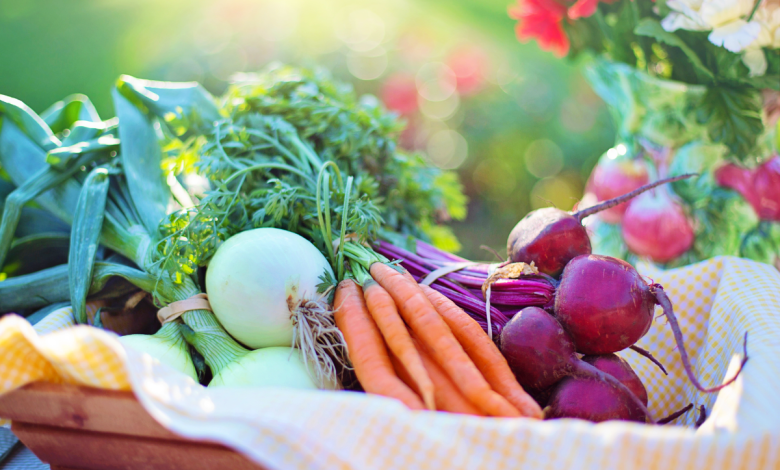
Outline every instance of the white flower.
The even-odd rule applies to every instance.
[[[708,38],[710,42],[718,46],[721,46],[732,52],[739,52],[745,49],[756,41],[761,31],[761,27],[757,22],[753,21],[749,23],[741,19],[737,19],[713,29]]]
[[[755,21],[746,22],[746,18],[750,13],[754,5],[754,0],[668,0],[667,5],[673,10],[661,23],[665,30],[670,31],[681,29],[700,31],[712,31],[708,38],[712,43],[734,52],[742,51],[755,42],[761,32],[761,26]]]
[[[759,26],[760,30],[756,39],[748,48],[744,50],[742,58],[743,62],[750,71],[750,76],[760,76],[765,73],[768,65],[763,48],[780,49],[780,0],[764,0],[756,12],[753,19]],[[775,50],[771,53],[777,53]]]

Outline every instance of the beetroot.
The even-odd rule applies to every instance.
[[[637,405],[636,396],[624,387],[618,387],[613,383],[596,376],[572,376],[564,379],[555,387],[547,405],[544,409],[545,419],[568,418],[578,418],[596,422],[601,422],[609,420],[623,420],[647,423],[647,416],[641,407]]]
[[[627,362],[622,358],[614,354],[607,354],[605,355],[586,356],[581,359],[592,365],[599,370],[613,376],[624,385],[641,400],[646,407],[648,403],[648,395],[645,387],[639,378]]]
[[[500,338],[501,350],[519,382],[526,389],[542,390],[550,387],[570,373],[572,361],[576,360],[574,344],[556,319],[539,307],[527,307],[516,314],[503,328]]]
[[[739,192],[751,205],[761,220],[780,222],[780,155],[776,155],[753,170],[744,169],[733,164],[728,164],[718,169],[715,174],[718,184]]]
[[[566,404],[560,402],[568,400],[569,387],[580,389],[583,383],[596,390],[592,395],[596,401],[610,401],[590,408],[581,408],[595,418],[641,420],[650,420],[649,413],[641,400],[616,378],[579,359],[575,353],[572,341],[555,318],[540,308],[536,307],[527,307],[516,314],[506,325],[501,333],[501,350],[520,384],[540,399],[544,400],[550,392],[549,402],[552,406],[553,417],[577,417],[590,418],[578,415],[570,415]],[[569,380],[572,375],[578,378],[574,384],[561,388],[561,384]],[[590,406],[591,403],[575,402],[573,410],[580,406]],[[561,381],[551,392],[546,389]],[[602,384],[590,384],[595,381]]]
[[[649,330],[653,317],[655,304],[661,306],[671,328],[687,375],[697,389],[706,393],[718,391],[735,380],[747,361],[747,333],[745,334],[744,355],[740,368],[733,377],[721,385],[705,389],[694,375],[683,340],[681,331],[669,299],[661,286],[657,284],[648,285],[630,264],[612,257],[595,255],[583,255],[575,258],[566,266],[556,293],[555,306],[556,317],[573,342],[578,353],[592,355],[613,353],[631,346]]]
[[[598,163],[592,173],[586,190],[594,195],[599,202],[608,200],[633,191],[648,183],[649,179],[647,163],[641,159],[611,159],[607,158]],[[598,214],[603,221],[613,224],[620,223],[629,203],[621,203]]]
[[[582,225],[582,220],[586,217],[621,204],[644,192],[662,184],[676,181],[693,176],[689,174],[657,181],[642,187],[622,196],[608,200],[591,207],[572,213],[555,208],[544,208],[529,212],[513,229],[508,237],[507,250],[511,262],[534,263],[541,273],[556,277],[560,275],[567,263],[576,256],[591,253],[591,243],[586,230]]]
[[[611,257],[596,255],[583,255],[575,258],[566,266],[555,298],[555,313],[562,326],[570,335],[579,353],[592,355],[613,353],[631,346],[649,330],[653,317],[656,302],[650,288],[629,263]]]
[[[674,199],[667,188],[658,188],[657,190],[643,194],[630,202],[623,217],[622,230],[622,235],[627,247],[634,253],[640,256],[645,256],[658,263],[667,263],[678,257],[690,249],[693,244],[695,236],[693,228],[681,205]]]

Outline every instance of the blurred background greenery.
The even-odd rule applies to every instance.
[[[470,200],[468,219],[452,224],[463,246],[460,253],[473,259],[490,257],[478,247],[484,243],[504,253],[506,237],[514,224],[531,209],[553,205],[567,210],[580,198],[586,179],[601,153],[614,143],[614,128],[604,105],[584,80],[575,65],[539,50],[535,44],[518,44],[506,9],[510,0],[145,0],[0,0],[0,93],[20,99],[39,112],[70,93],[87,93],[104,118],[112,115],[109,89],[120,74],[160,80],[197,80],[213,93],[220,94],[233,73],[258,70],[273,60],[327,67],[338,77],[351,82],[359,93],[374,93],[409,122],[401,140],[403,146],[424,151],[433,164],[458,171]]]

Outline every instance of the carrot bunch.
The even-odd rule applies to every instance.
[[[387,259],[360,245],[350,242],[343,247],[352,269],[352,279],[345,279],[337,286],[334,302],[336,324],[343,333],[357,378],[366,392],[397,399],[413,410],[429,409],[482,416],[542,418],[541,409],[517,382],[505,359],[477,322],[449,299],[427,286],[420,285],[404,269],[387,264]]]

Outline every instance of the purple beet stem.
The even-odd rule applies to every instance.
[[[734,382],[740,374],[748,360],[747,347],[747,340],[748,334],[746,330],[744,337],[743,350],[743,358],[738,370],[734,376],[720,385],[710,388],[706,388],[699,382],[694,373],[684,343],[680,327],[673,310],[671,302],[662,287],[658,284],[651,285],[651,291],[654,295],[658,303],[662,308],[672,330],[683,364],[684,368],[689,379],[698,390],[705,393],[712,393],[718,391]]]
[[[530,306],[548,306],[554,298],[555,285],[547,276],[537,275],[515,279],[502,279],[492,285],[491,302],[491,318],[495,333],[499,333],[505,324],[522,308]],[[462,308],[487,332],[486,313],[486,303],[481,289],[488,276],[489,264],[479,264],[438,278],[431,286]],[[433,271],[447,265],[469,261],[454,255],[451,255],[423,242],[417,242],[417,254],[386,242],[380,242],[374,247],[375,251],[391,259],[399,259],[402,266],[406,269],[419,281]]]
[[[431,245],[417,239],[416,245],[418,254],[426,258],[433,259],[439,259],[444,261],[459,262],[467,262],[469,260],[439,249]]]
[[[643,193],[663,184],[674,182],[696,176],[699,174],[685,174],[679,176],[662,179],[645,185],[633,191],[600,203],[577,212],[576,212],[571,215],[581,222],[584,218],[594,214],[618,205],[631,199]]]

